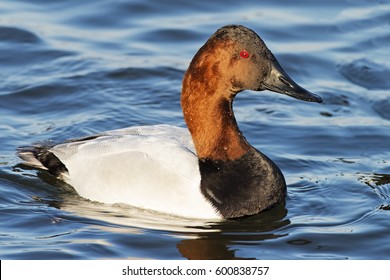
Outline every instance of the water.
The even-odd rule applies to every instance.
[[[161,259],[390,259],[390,241],[390,74],[390,5],[388,1],[363,0],[349,1],[260,1],[161,1],[153,0],[131,1],[43,1],[1,0],[0,8],[0,259],[106,259],[110,258]],[[71,189],[44,172],[23,168],[15,154],[16,147],[39,141],[60,141],[106,130],[129,126],[162,123],[184,126],[179,101],[182,76],[190,60],[197,50],[218,27],[232,23],[244,24],[259,33],[287,72],[304,87],[324,97],[324,104],[307,103],[274,93],[243,92],[235,100],[235,111],[239,125],[249,142],[273,159],[283,171],[289,186],[286,204],[251,218],[235,221],[210,222],[184,219],[141,210],[124,205],[111,206],[85,200]]]

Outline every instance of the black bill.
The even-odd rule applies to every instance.
[[[321,97],[308,91],[295,83],[281,67],[276,59],[272,62],[270,74],[268,78],[263,82],[260,89],[263,90],[268,90],[279,93],[285,94],[294,98],[310,102],[316,102],[320,103],[324,100]]]

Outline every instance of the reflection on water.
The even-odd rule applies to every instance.
[[[77,206],[70,207],[67,205],[62,209],[77,215],[87,214],[89,219],[101,221],[106,221],[106,225],[116,233],[125,232],[133,234],[145,234],[145,227],[147,231],[154,230],[156,234],[175,236],[176,246],[181,256],[187,259],[241,259],[241,257],[235,255],[235,251],[232,247],[238,244],[243,245],[247,244],[251,246],[256,244],[259,245],[264,241],[278,238],[286,234],[277,235],[274,231],[290,223],[285,217],[287,212],[285,208],[281,206],[276,209],[270,210],[270,214],[262,214],[239,221],[209,222],[188,220],[177,217],[166,216],[155,213],[149,213],[135,209],[121,209],[122,214],[114,213],[95,213],[96,215],[91,216],[91,210],[80,213]],[[137,216],[133,216],[135,211]],[[118,222],[121,224],[114,224]]]
[[[385,200],[390,201],[390,174],[376,174],[378,173],[366,174],[358,173],[359,179],[360,181],[364,183],[368,186],[377,194],[378,194],[381,199]],[[384,210],[388,210],[386,206],[382,205],[381,204],[381,208]]]
[[[264,213],[259,214],[255,216],[242,219],[211,223],[207,224],[204,228],[214,230],[210,232],[202,230],[201,232],[194,235],[194,239],[186,239],[179,242],[176,246],[184,258],[193,260],[200,259],[254,259],[253,257],[247,258],[243,258],[236,255],[235,250],[231,248],[236,244],[245,245],[260,245],[264,241],[278,238],[286,235],[274,233],[276,230],[290,223],[289,219],[285,219],[287,211],[284,205],[280,205]]]
[[[390,174],[379,174],[373,173],[371,174],[362,174],[361,173],[362,177],[358,179],[362,181],[365,183],[369,186],[372,187],[385,185],[390,184]]]

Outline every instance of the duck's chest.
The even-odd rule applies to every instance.
[[[270,159],[255,150],[254,152],[249,152],[237,160],[231,161],[225,161],[199,160],[199,166],[201,177],[201,189],[202,193],[211,203],[224,218],[232,218],[256,214],[271,207],[285,198],[286,192],[286,187],[284,178],[280,170]]]

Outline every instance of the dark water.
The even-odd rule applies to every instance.
[[[177,1],[137,0],[117,1],[43,1],[1,0],[0,8],[0,259],[99,259],[103,258],[194,259],[390,259],[390,3],[381,0],[331,1]],[[259,33],[290,75],[304,87],[323,96],[324,104],[311,104],[268,92],[261,93],[243,92],[235,100],[235,112],[241,129],[252,144],[273,159],[283,171],[289,186],[286,204],[254,217],[239,221],[211,222],[181,219],[135,209],[128,206],[110,206],[85,200],[44,172],[23,169],[14,153],[18,146],[45,140],[59,141],[101,131],[134,125],[164,123],[184,126],[179,103],[182,76],[193,54],[219,26],[233,23],[244,24]]]

